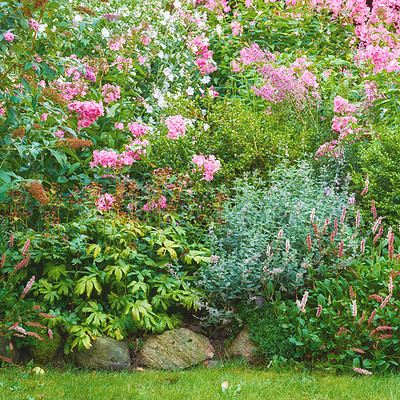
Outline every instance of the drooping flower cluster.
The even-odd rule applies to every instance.
[[[98,103],[94,101],[74,101],[68,105],[69,110],[77,112],[79,114],[78,119],[79,117],[78,124],[78,130],[82,127],[89,127],[92,123],[96,121],[98,117],[104,115],[104,111],[102,102]]]
[[[202,155],[194,155],[192,160],[200,169],[203,173],[203,179],[207,181],[209,181],[213,180],[213,175],[221,168],[221,164],[219,160],[216,159],[214,155],[209,155],[207,160],[206,156]]]

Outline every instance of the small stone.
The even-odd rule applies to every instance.
[[[243,357],[249,361],[256,357],[256,345],[250,337],[250,333],[248,329],[244,328],[234,340],[231,345],[227,349],[227,353],[230,357],[235,356]]]

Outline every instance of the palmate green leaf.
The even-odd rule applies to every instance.
[[[118,282],[121,280],[123,275],[126,275],[129,270],[129,265],[110,265],[105,268],[105,271],[107,271],[106,279],[108,280],[112,274],[114,274]]]

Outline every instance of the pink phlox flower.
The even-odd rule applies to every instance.
[[[103,99],[105,103],[115,102],[119,99],[121,95],[120,93],[121,89],[118,85],[114,86],[107,83],[103,86],[102,93]]]
[[[96,206],[99,211],[109,211],[112,207],[115,201],[115,199],[111,194],[107,193],[103,194],[105,195],[100,196],[96,202]]]
[[[356,107],[354,104],[350,104],[348,100],[343,98],[340,96],[336,96],[334,99],[334,112],[339,113],[352,113],[356,111]]]
[[[5,32],[3,35],[4,40],[12,42],[13,41],[15,36],[14,35],[12,32],[8,31],[9,32]]]
[[[219,160],[216,159],[214,155],[209,155],[207,160],[206,156],[200,155],[194,155],[192,161],[199,167],[202,172],[203,170],[203,179],[207,181],[211,181],[213,178],[214,173],[216,173],[221,168],[221,164]]]
[[[174,116],[170,116],[166,118],[165,122],[167,126],[168,130],[167,138],[171,139],[178,139],[180,135],[181,136],[185,136],[186,126],[186,120],[180,115],[176,115]]]
[[[125,38],[121,37],[117,37],[117,38],[110,39],[108,42],[110,50],[117,51],[119,51],[123,46],[126,41]]]
[[[243,32],[243,27],[241,23],[237,21],[232,21],[230,25],[230,26],[232,30],[232,35],[235,36],[240,36]]]
[[[32,17],[29,21],[29,30],[32,30],[36,31],[38,30],[40,25],[38,21],[37,21],[33,18]]]
[[[102,102],[98,103],[94,101],[75,101],[67,105],[70,111],[73,110],[79,114],[78,129],[81,127],[89,127],[92,123],[96,121],[98,117],[104,115],[104,111]]]
[[[116,122],[114,126],[116,128],[114,129],[124,130],[124,124],[121,122]]]
[[[152,201],[144,205],[143,208],[144,211],[150,211],[148,212],[164,209],[167,207],[167,201],[166,197],[162,196],[161,196],[159,200],[156,202]]]
[[[149,126],[137,122],[133,122],[128,124],[129,131],[131,132],[134,137],[139,137],[144,135],[149,131],[150,127],[147,127]]]

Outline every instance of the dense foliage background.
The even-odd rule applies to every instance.
[[[0,4],[0,235],[1,271],[0,308],[9,310],[0,321],[0,332],[20,345],[50,329],[56,329],[66,338],[64,352],[90,347],[91,338],[104,333],[118,339],[179,326],[187,315],[195,315],[206,325],[242,320],[239,309],[251,310],[255,296],[264,297],[280,328],[259,330],[253,335],[264,347],[269,335],[286,335],[291,344],[282,350],[264,351],[266,357],[290,357],[362,372],[398,367],[399,340],[396,289],[398,258],[400,142],[398,136],[400,20],[399,1],[377,0],[371,8],[362,0],[308,1],[220,0],[79,2],[35,0],[5,1]]]

